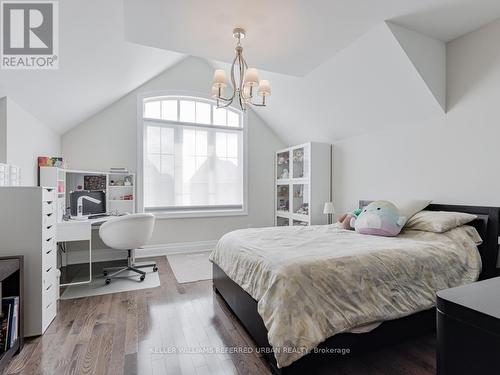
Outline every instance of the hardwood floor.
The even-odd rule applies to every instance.
[[[177,283],[165,257],[157,257],[162,287],[72,300],[60,300],[57,317],[43,336],[28,340],[23,350],[12,362],[3,374],[121,374],[125,375],[194,374],[270,374],[268,366],[257,354],[235,353],[231,354],[219,352],[221,348],[253,347],[253,343],[219,296],[214,295],[210,280],[183,285]],[[434,337],[425,337],[393,347],[374,351],[368,355],[341,359],[332,370],[331,374],[385,374],[435,374]],[[173,348],[186,349],[192,348],[205,349],[203,353],[165,353]]]

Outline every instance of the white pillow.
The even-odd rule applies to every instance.
[[[407,221],[413,216],[427,207],[432,201],[430,200],[418,200],[414,199],[412,200],[407,200],[393,201],[396,206],[398,207],[400,216],[406,217]]]
[[[442,211],[421,211],[415,215],[407,222],[406,229],[418,230],[439,233],[443,233],[454,228],[467,224],[478,217],[475,215],[466,213]]]

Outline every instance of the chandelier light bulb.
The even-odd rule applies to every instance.
[[[224,87],[219,86],[216,84],[215,83],[212,87],[211,93],[212,93],[211,97],[215,99],[217,98],[224,95]]]

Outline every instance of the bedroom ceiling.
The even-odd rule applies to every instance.
[[[244,41],[245,53],[251,64],[264,71],[268,70],[273,89],[272,104],[261,114],[277,132],[288,134],[286,119],[294,119],[288,125],[304,129],[299,122],[313,119],[317,122],[342,121],[337,125],[311,131],[319,137],[326,132],[335,132],[336,139],[366,131],[366,124],[362,124],[357,112],[370,112],[373,104],[368,96],[353,94],[349,82],[332,76],[329,85],[347,84],[343,92],[341,86],[327,87],[317,74],[327,75],[338,66],[334,57],[390,19],[399,24],[444,40],[450,40],[500,16],[500,0],[332,0],[283,0],[243,2],[192,0],[73,0],[60,2],[60,69],[52,71],[0,71],[0,96],[7,95],[57,132],[63,133],[104,108],[122,96],[178,62],[186,55],[200,56],[219,65],[231,59],[234,46],[231,30],[236,24],[248,28],[248,37]],[[369,49],[361,57],[368,60],[353,62],[352,77],[368,75],[368,82],[356,81],[360,84],[375,83],[365,65],[371,58],[370,53],[388,59],[400,52],[384,33],[378,33],[383,38],[374,45],[393,46],[397,52]],[[386,118],[380,118],[381,123],[400,119],[399,114],[386,112]],[[408,112],[426,113],[417,105]],[[406,90],[403,86],[391,82],[395,90]],[[401,97],[411,101],[412,94],[403,93]],[[376,87],[368,88],[367,92],[376,92]],[[387,101],[386,108],[395,106]],[[409,105],[405,100],[402,109]],[[378,126],[372,122],[370,129]]]
[[[266,70],[289,75],[303,76],[336,54],[382,21],[393,20],[400,24],[444,41],[448,41],[500,16],[500,0],[308,0],[256,0],[249,2],[226,0],[201,1],[196,0],[171,1],[167,0],[125,0],[125,27],[127,40],[141,44],[229,63],[233,57],[234,43],[232,29],[237,26],[245,28],[249,36],[242,42],[250,65]]]

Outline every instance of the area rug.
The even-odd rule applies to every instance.
[[[208,280],[212,279],[212,265],[209,260],[210,252],[198,252],[200,253],[180,254],[168,255],[167,259],[178,283],[189,283],[204,280]]]
[[[118,278],[113,278],[110,284],[106,285],[105,282],[105,278],[102,274],[94,275],[92,282],[85,284],[73,285],[66,287],[60,298],[63,300],[87,297],[107,294],[146,289],[158,287],[160,286],[159,272],[153,272],[152,267],[150,268],[141,268],[147,273],[144,281],[140,282],[139,277],[135,272],[128,271],[121,274]],[[125,277],[128,275],[133,275],[130,277]]]

